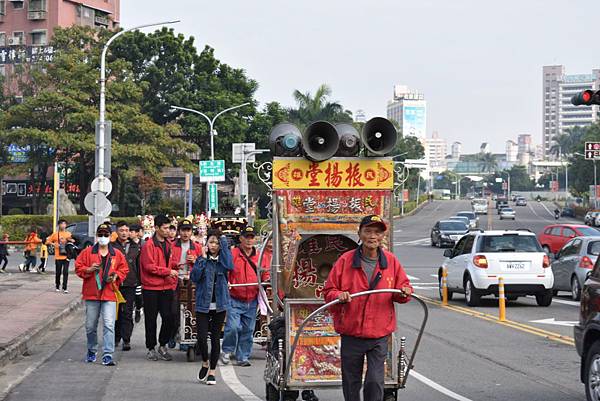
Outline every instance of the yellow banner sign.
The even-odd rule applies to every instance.
[[[335,158],[321,162],[314,162],[304,159],[297,159],[284,158],[273,160],[273,189],[355,189],[359,190],[380,189],[393,189],[394,177],[392,160],[372,159],[341,159]]]

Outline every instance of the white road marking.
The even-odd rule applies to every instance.
[[[451,398],[458,401],[472,401],[472,400],[456,393],[437,383],[415,371],[411,370],[409,374],[419,381],[426,385]]]
[[[420,278],[413,276],[407,274],[407,278],[410,280],[414,281],[416,280],[420,280]]]
[[[438,274],[432,274],[429,276],[438,278]]]
[[[571,301],[554,298],[553,299],[552,303],[556,303],[568,305],[578,307],[580,307],[580,303],[575,301]],[[531,296],[527,296],[527,298],[533,299],[536,297],[529,295]]]
[[[438,290],[438,286],[422,287],[414,284],[413,289],[426,290]]]
[[[540,202],[540,203],[547,212],[553,217],[554,217],[554,213],[549,210],[543,202]]]
[[[226,385],[241,399],[245,401],[262,401],[262,399],[257,396],[253,393],[244,385],[240,382],[235,372],[234,368],[230,365],[222,365],[219,367],[221,374],[221,376]]]
[[[401,242],[397,242],[393,244],[395,245],[413,245],[428,241],[430,241],[430,238],[423,238],[419,239],[410,241]]]
[[[393,233],[399,233],[403,231],[402,229],[398,229],[393,231],[395,232]]]
[[[547,324],[551,325],[564,326],[572,327],[576,325],[578,321],[558,321],[554,319],[556,318],[546,318],[548,319],[533,320],[529,322],[532,323]]]

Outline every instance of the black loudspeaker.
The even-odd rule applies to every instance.
[[[318,121],[309,125],[306,129],[302,137],[302,143],[305,155],[309,160],[317,162],[326,160],[334,156],[338,150],[340,139],[335,126],[325,121]]]
[[[294,124],[288,123],[280,123],[271,130],[269,138],[269,143],[271,151],[275,156],[286,156],[290,157],[301,156],[301,147],[302,135],[299,129]]]
[[[397,132],[393,124],[387,119],[380,117],[376,117],[371,119],[365,124],[361,133],[361,139],[365,147],[370,155],[380,156],[384,156],[392,151],[396,145],[397,139]]]
[[[360,136],[357,130],[350,124],[344,123],[336,124],[335,128],[337,129],[338,133],[340,139],[339,146],[336,156],[346,157],[357,156],[360,150]]]

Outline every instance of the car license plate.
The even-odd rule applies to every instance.
[[[461,235],[452,235],[449,237],[453,240],[459,240],[461,237]]]
[[[519,261],[506,261],[508,262],[503,262],[502,265],[504,271],[524,271],[529,269],[530,263],[531,262]]]

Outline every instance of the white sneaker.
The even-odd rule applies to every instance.
[[[55,292],[60,292],[60,289],[56,288],[58,289],[55,289]]]
[[[230,354],[226,353],[221,353],[220,359],[223,364],[226,365],[230,363]]]
[[[63,293],[65,294],[68,294],[69,292],[69,291],[65,289],[64,291],[63,289]]]

